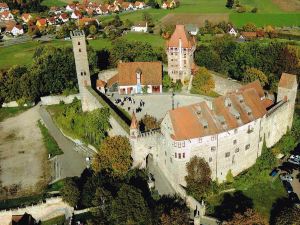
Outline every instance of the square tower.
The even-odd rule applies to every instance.
[[[167,42],[167,47],[166,51],[168,59],[168,73],[174,82],[179,79],[183,82],[186,80],[189,80],[192,73],[192,69],[194,64],[194,53],[196,46],[195,39],[188,33],[183,25],[176,25],[175,30],[171,37]]]
[[[91,85],[89,66],[87,53],[85,35],[83,31],[76,30],[78,31],[71,31],[70,35],[72,39],[73,49],[75,61],[77,77],[78,82],[79,90],[81,97],[82,110],[85,111],[90,111],[89,102],[88,100],[89,92],[86,87]]]

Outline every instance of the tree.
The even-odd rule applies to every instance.
[[[150,115],[146,114],[139,122],[139,127],[141,131],[147,131],[159,128],[160,127],[160,123],[159,122],[156,118]]]
[[[268,84],[268,79],[266,75],[261,71],[255,68],[247,68],[243,76],[243,81],[244,83],[248,83],[252,82],[258,79],[263,87],[267,84]]]
[[[95,35],[97,33],[97,29],[95,25],[91,25],[89,28],[89,33],[93,35]]]
[[[167,90],[169,90],[170,89],[172,85],[172,81],[171,77],[167,74],[164,74],[162,84],[163,84],[163,88]]]
[[[75,180],[73,179],[75,178],[66,178],[66,181],[65,179],[64,184],[60,192],[62,196],[63,201],[67,202],[70,206],[74,207],[78,204],[80,197],[80,192],[78,188]]]
[[[131,151],[131,147],[128,138],[121,136],[114,136],[112,137],[107,137],[102,143],[100,148],[94,158],[93,163],[93,169],[97,172],[102,170],[111,171],[113,176],[122,177],[126,175],[130,168],[132,164]]]
[[[214,81],[211,73],[204,67],[200,67],[193,79],[192,84],[192,88],[191,92],[193,93],[200,94],[206,94],[210,93],[215,86],[215,82]]]
[[[187,193],[190,194],[199,200],[204,197],[204,196],[208,190],[211,185],[212,182],[211,177],[211,171],[209,166],[207,162],[202,158],[195,156],[187,163],[186,167],[187,171],[187,176],[185,176],[185,178],[187,185]]]
[[[179,78],[178,81],[177,79],[175,83],[172,83],[172,88],[174,92],[180,92],[182,90],[182,86],[183,86],[181,81]]]
[[[116,15],[111,23],[111,25],[115,25],[113,26],[118,27],[122,26],[123,23],[120,18],[119,15]]]
[[[299,114],[295,113],[294,112],[293,123],[292,127],[291,132],[293,136],[296,140],[300,140],[300,118]]]
[[[150,24],[153,22],[153,19],[151,15],[147,12],[143,12],[142,16],[142,20],[148,23],[148,27],[149,25]]]
[[[251,209],[247,209],[247,210],[244,214],[236,213],[231,221],[229,221],[225,224],[232,225],[242,225],[240,224],[247,225],[268,225],[268,222],[263,217],[253,210]]]
[[[189,225],[189,217],[186,211],[182,209],[180,209],[176,208],[171,210],[170,214],[165,214],[167,213],[162,214],[161,219],[160,217],[161,221],[160,225]]]
[[[248,22],[250,23],[245,24],[242,28],[243,31],[248,32],[255,32],[257,29],[256,25],[254,23]]]
[[[231,170],[232,169],[228,170],[228,172],[226,176],[226,182],[229,183],[233,183],[234,182],[234,178]]]
[[[116,198],[113,200],[111,210],[110,216],[110,220],[116,225],[142,224],[151,224],[151,218],[148,206],[144,199],[140,190],[132,186],[125,184],[120,188],[117,194]]]
[[[234,4],[234,0],[227,0],[226,7],[228,8],[232,8]]]

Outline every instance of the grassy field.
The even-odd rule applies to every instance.
[[[56,6],[62,7],[66,5],[67,5],[66,1],[60,0],[43,0],[42,3],[42,5],[49,6],[47,7]]]
[[[139,33],[129,32],[123,37],[126,39],[130,41],[139,41],[149,43],[155,48],[164,47],[165,41],[161,36],[157,35],[150,34],[146,33]]]
[[[29,108],[27,107],[10,107],[8,108],[0,108],[0,122],[6,119],[7,118],[15,116],[27,110]]]
[[[45,146],[47,150],[47,153],[52,157],[56,156],[57,155],[63,154],[63,152],[59,147],[57,143],[53,137],[50,134],[47,128],[39,121],[38,120],[38,125],[41,131],[43,137],[43,141]]]
[[[43,221],[42,220],[41,225],[64,225],[65,223],[65,216],[63,215],[61,216],[59,216],[46,221]]]

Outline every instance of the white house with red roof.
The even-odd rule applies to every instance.
[[[148,23],[144,21],[136,23],[131,27],[131,31],[134,32],[138,32],[147,33],[148,31]]]
[[[24,33],[24,31],[22,25],[8,25],[6,28],[5,32],[14,35],[12,36],[17,36],[25,34]]]
[[[23,13],[21,17],[21,19],[22,19],[24,23],[28,23],[33,17],[32,18],[31,14],[27,13]]]
[[[76,10],[72,12],[71,17],[73,19],[78,19],[82,18],[82,15],[79,10]]]
[[[65,9],[67,12],[72,12],[76,10],[77,10],[76,4],[68,4]]]
[[[14,18],[13,14],[9,11],[4,11],[0,13],[0,20],[5,21],[14,20]]]
[[[64,14],[60,14],[58,18],[60,20],[64,23],[68,22],[69,20],[69,15],[66,13],[62,13]]]
[[[146,7],[146,4],[144,2],[136,1],[134,4],[134,8],[137,9],[142,9]]]
[[[10,10],[7,4],[7,3],[0,2],[0,13],[5,11],[9,11]]]

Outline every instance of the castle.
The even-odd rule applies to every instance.
[[[278,94],[276,103],[266,97],[259,81],[252,82],[232,92],[214,99],[210,102],[202,102],[168,111],[162,121],[160,130],[143,133],[139,132],[137,119],[133,113],[129,137],[132,149],[133,166],[143,168],[147,166],[147,161],[150,156],[163,172],[166,177],[174,183],[186,186],[185,178],[186,174],[186,165],[193,156],[203,157],[208,163],[212,172],[212,178],[224,181],[229,170],[234,176],[253,165],[261,154],[264,139],[268,148],[277,143],[292,125],[297,89],[297,80],[295,75],[283,73],[278,86]],[[94,110],[97,106],[86,87],[90,86],[90,82],[84,33],[79,32],[73,32],[72,37],[79,88],[81,96],[83,111]],[[184,79],[191,75],[190,65],[185,67],[169,67],[169,72],[173,70],[174,79]],[[189,52],[189,58],[193,55],[194,44],[185,51]],[[179,44],[185,42],[184,37],[180,35]],[[183,27],[177,26],[177,31]],[[180,54],[185,54],[177,49]]]

